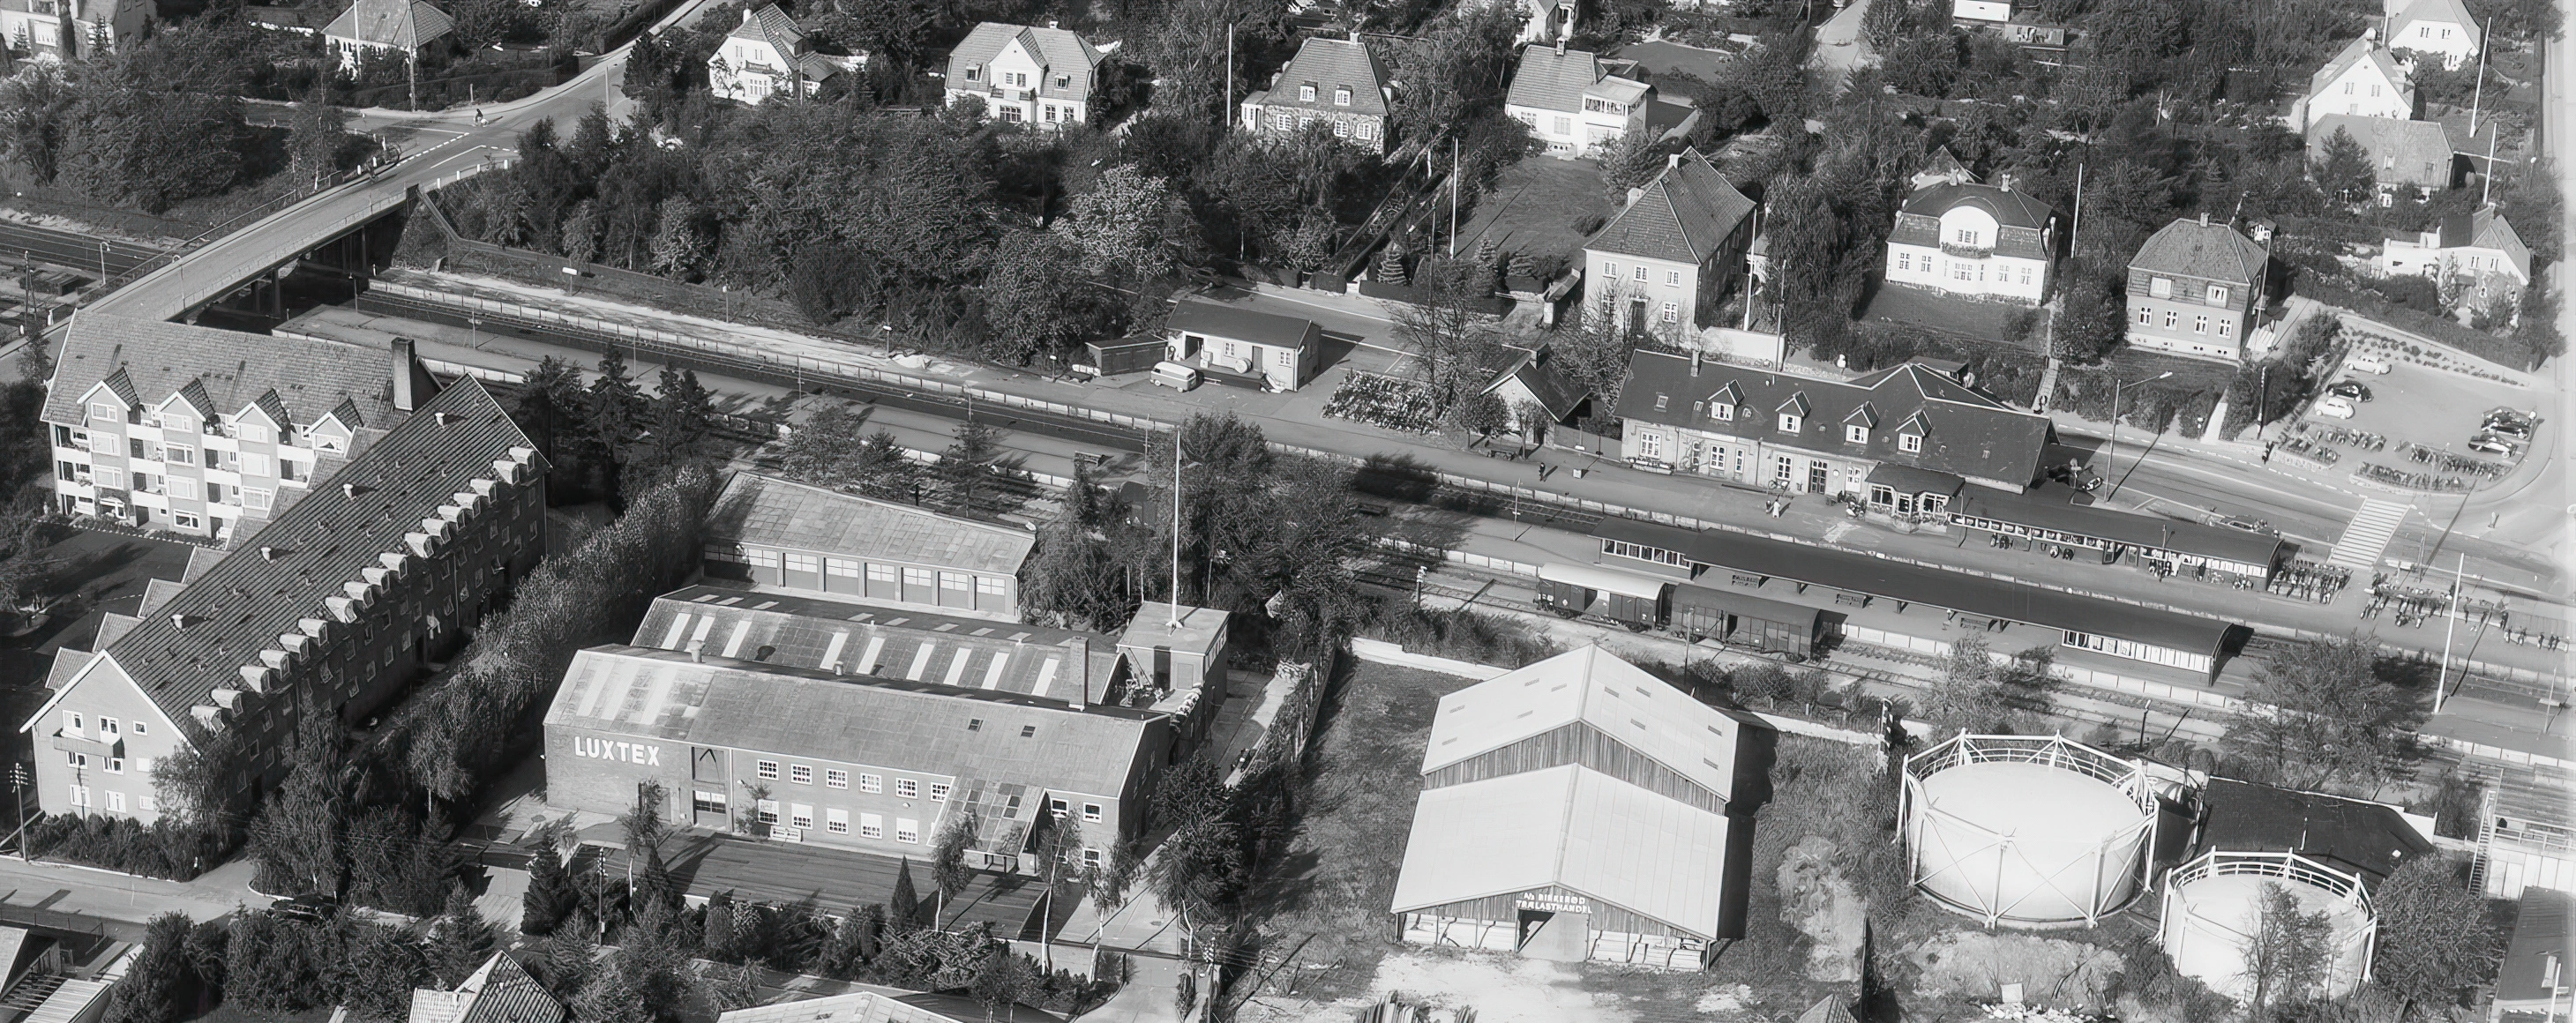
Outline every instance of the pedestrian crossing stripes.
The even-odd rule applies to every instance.
[[[2333,563],[2359,570],[2375,569],[2395,532],[2413,508],[2407,504],[2367,498],[2348,524],[2339,541],[2334,544]]]

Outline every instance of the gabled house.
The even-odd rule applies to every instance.
[[[1909,190],[1918,191],[1936,184],[1982,181],[1979,177],[1959,159],[1947,145],[1935,149],[1923,169],[1910,176]]]
[[[564,1002],[538,980],[508,950],[496,954],[454,989],[414,988],[407,1023],[564,1023],[568,1016]]]
[[[945,97],[950,104],[968,95],[980,97],[990,120],[1044,128],[1087,122],[1097,111],[1105,54],[1074,33],[1053,26],[1039,27],[986,22],[978,24],[950,54],[945,75]]]
[[[415,62],[423,50],[452,33],[453,19],[441,9],[423,0],[356,0],[323,31],[327,45],[340,56],[343,69],[354,69],[366,55],[390,54]]]
[[[0,0],[0,40],[14,53],[42,60],[85,59],[116,51],[124,45],[141,38],[147,30],[153,9],[152,0]]]
[[[363,444],[410,416],[437,391],[437,384],[401,338],[388,349],[236,332],[82,311],[70,323],[41,414],[51,436],[55,510],[152,530],[166,530],[223,540],[278,513],[339,467]]]
[[[1618,329],[1681,338],[1716,323],[1718,305],[1741,268],[1754,231],[1754,204],[1696,149],[1681,149],[1650,182],[1628,191],[1628,201],[1584,242],[1584,317],[1613,317]]]
[[[1392,93],[1388,71],[1378,54],[1363,40],[1313,37],[1304,41],[1295,57],[1273,78],[1269,88],[1253,92],[1240,104],[1241,125],[1256,135],[1284,137],[1300,132],[1319,120],[1330,125],[1335,136],[1362,148],[1381,153],[1387,148],[1387,123]]]
[[[1980,486],[2019,493],[2039,478],[2044,449],[2054,440],[2050,419],[2000,403],[1936,368],[1916,361],[1845,382],[1721,363],[1696,357],[1643,350],[1633,353],[1615,414],[1623,423],[1624,457],[1633,463],[1795,492],[1864,495],[1876,472],[1887,467],[1928,471]],[[1941,492],[1939,487],[1916,487],[1908,492]]]
[[[1717,306],[1742,266],[1752,236],[1755,205],[1694,149],[1670,156],[1667,167],[1648,183],[1632,190],[1622,208],[1584,242],[1585,317],[1613,317],[1620,330],[1680,337],[1715,324]]]
[[[2055,251],[2056,210],[2027,193],[2014,190],[2007,174],[1998,185],[1979,184],[1958,168],[1948,180],[1918,186],[1902,206],[1888,240],[1885,280],[1967,297],[1992,298],[2037,306],[2047,293]]]
[[[1589,155],[1646,123],[1646,112],[1655,92],[1652,85],[1617,74],[1628,66],[1607,64],[1593,52],[1567,49],[1561,38],[1552,46],[1525,47],[1505,99],[1506,114],[1525,123],[1546,144],[1549,154],[1568,159]]]
[[[2227,223],[2213,222],[2205,212],[2197,219],[2176,219],[2145,241],[2129,265],[2126,307],[2129,317],[2126,338],[2131,347],[2229,362],[2237,361],[2261,300],[2269,261],[2269,248],[2259,240],[2249,238]]]
[[[712,96],[755,106],[773,96],[812,97],[824,81],[844,70],[839,62],[814,51],[812,43],[783,9],[773,3],[756,10],[745,10],[742,21],[707,60]],[[853,60],[863,65],[864,56]]]
[[[303,706],[321,707],[350,722],[364,721],[452,651],[542,555],[545,542],[545,461],[478,380],[461,378],[332,473],[318,493],[297,502],[227,553],[192,555],[184,586],[148,589],[139,617],[103,625],[95,650],[58,653],[46,702],[20,726],[35,745],[36,793],[49,812],[127,817],[149,823],[168,810],[152,778],[154,764],[223,732],[246,737],[245,756],[226,758],[215,784],[241,789],[275,784],[290,767],[286,752]]]
[[[2295,126],[2304,131],[2311,120],[2329,113],[2406,120],[2415,118],[2420,110],[2416,91],[2412,83],[2411,66],[2378,42],[2376,29],[2371,29],[2345,47],[2311,76],[2311,83]]]
[[[2434,55],[2449,69],[2456,69],[2475,58],[2483,45],[2483,29],[2461,0],[2383,0],[2384,18],[2389,27],[2387,44],[2394,50],[2423,52]]]
[[[2400,196],[2414,202],[2427,199],[2435,192],[2457,187],[2467,170],[2454,149],[2448,130],[2439,122],[2341,114],[2327,114],[2311,118],[2306,140],[2313,160],[2338,130],[2348,134],[2366,154],[2377,182],[2380,206],[2391,206]]]
[[[1541,427],[1573,423],[1591,402],[1592,395],[1557,369],[1549,351],[1543,348],[1523,351],[1479,390],[1502,401],[1506,412],[1506,431],[1532,437]]]
[[[2387,238],[2377,269],[2386,276],[2417,274],[2438,279],[2455,276],[2476,280],[2482,296],[2491,279],[2517,290],[2530,285],[2530,251],[2514,229],[2493,206],[2470,213],[2458,213],[2444,218],[2436,230],[2423,232],[2412,238]]]

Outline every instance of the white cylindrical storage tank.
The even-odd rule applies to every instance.
[[[2253,998],[2254,979],[2249,975],[2249,954],[2260,931],[2267,887],[2275,886],[2296,901],[2299,913],[2326,917],[2326,964],[2318,997],[2339,998],[2352,992],[2368,977],[2375,940],[2375,909],[2360,877],[2290,853],[2239,853],[2214,850],[2167,874],[2158,939],[2179,972],[2205,982],[2213,991],[2243,1003]]]
[[[2142,766],[2060,737],[1960,735],[1906,759],[1901,817],[1911,880],[1917,889],[1943,906],[1988,924],[2033,927],[2089,925],[2126,904],[2141,891],[2157,820],[2156,803]]]

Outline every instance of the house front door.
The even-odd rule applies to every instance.
[[[1817,461],[1811,461],[1808,468],[1807,491],[1813,493],[1823,493],[1828,490],[1830,473],[1828,464]]]

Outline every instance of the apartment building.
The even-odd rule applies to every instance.
[[[2213,222],[2205,212],[2197,219],[2179,218],[2152,235],[2130,262],[2126,306],[2129,317],[2127,340],[2132,347],[2220,361],[2236,362],[2253,325],[2266,277],[2270,250],[2225,222]]]
[[[545,462],[481,383],[467,377],[421,402],[418,411],[329,475],[315,494],[291,505],[226,553],[200,552],[181,586],[152,586],[137,617],[110,616],[91,651],[63,650],[53,665],[47,702],[20,727],[34,739],[38,798],[48,812],[125,816],[149,822],[166,810],[151,778],[155,763],[222,730],[249,739],[228,783],[237,788],[272,784],[286,772],[300,702],[309,698],[355,722],[378,711],[433,660],[443,658],[540,557],[544,547]]]
[[[228,542],[273,517],[347,462],[356,449],[405,419],[437,389],[434,380],[400,338],[388,349],[235,332],[82,311],[70,324],[42,414],[52,441],[56,511]]]

